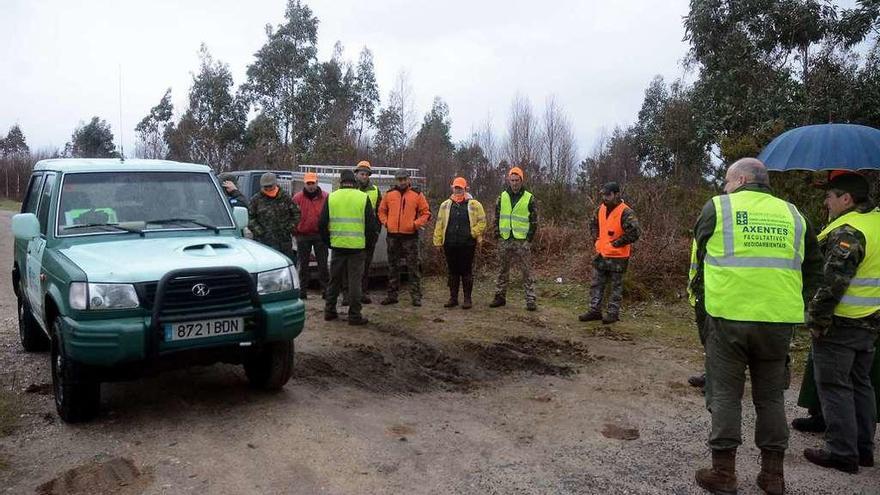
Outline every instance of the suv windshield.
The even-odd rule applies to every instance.
[[[191,228],[222,228],[233,227],[233,222],[228,212],[224,199],[213,182],[210,174],[191,172],[119,172],[71,173],[64,175],[58,215],[58,235],[71,234]],[[125,224],[120,228],[106,228],[117,224]]]

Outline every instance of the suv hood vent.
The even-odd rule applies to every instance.
[[[225,255],[229,250],[234,249],[229,244],[221,243],[203,243],[201,244],[196,244],[185,246],[182,250],[185,254],[193,256],[211,257],[212,256]]]

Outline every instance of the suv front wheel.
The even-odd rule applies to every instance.
[[[252,387],[265,390],[280,390],[289,380],[291,376],[293,365],[294,345],[293,340],[278,342],[273,342],[266,344],[245,362],[244,367],[247,377]]]
[[[28,352],[41,352],[49,349],[49,340],[30,311],[30,306],[24,298],[23,294],[17,298],[18,312],[18,324],[21,344],[24,350]]]
[[[100,402],[100,382],[91,381],[84,374],[81,365],[71,360],[65,355],[64,348],[62,344],[61,317],[57,316],[52,325],[53,335],[51,343],[51,367],[56,408],[59,415],[65,422],[71,423],[84,422],[92,419],[98,414]]]

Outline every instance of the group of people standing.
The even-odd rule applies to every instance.
[[[829,223],[818,235],[796,206],[772,195],[767,169],[758,159],[746,158],[733,163],[726,172],[723,194],[710,199],[703,208],[694,230],[689,290],[706,356],[705,394],[712,425],[708,443],[712,451],[712,466],[696,470],[696,484],[713,493],[736,493],[736,452],[742,441],[742,397],[748,368],[756,414],[755,441],[761,452],[761,470],[755,482],[767,494],[785,493],[783,463],[789,439],[783,392],[787,386],[789,349],[795,325],[807,325],[812,335],[812,373],[804,375],[804,388],[819,392],[812,402],[820,410],[826,438],[823,448],[808,448],[802,453],[808,462],[853,474],[874,464],[873,445],[878,410],[870,377],[880,330],[880,211],[869,202],[869,181],[859,173],[839,171],[832,172],[826,185],[825,205],[829,213]]]
[[[344,170],[340,173],[338,190],[329,193],[321,190],[316,173],[304,173],[304,188],[289,198],[282,192],[275,174],[268,172],[260,178],[261,190],[248,201],[229,179],[222,183],[232,205],[249,207],[249,227],[255,239],[298,261],[302,299],[308,298],[309,263],[313,255],[318,267],[318,277],[325,302],[325,320],[338,319],[337,302],[341,295],[343,306],[348,305],[348,324],[365,325],[368,321],[362,314],[363,305],[372,302],[367,290],[368,277],[377,240],[382,227],[386,230],[389,278],[386,297],[379,304],[398,304],[402,270],[406,268],[411,305],[422,306],[419,233],[427,227],[432,215],[425,195],[413,184],[408,169],[399,169],[394,173],[396,184],[383,194],[371,180],[372,168],[369,162],[361,160],[353,170]],[[639,227],[633,211],[622,201],[619,184],[611,182],[602,187],[603,200],[589,227],[596,240],[595,277],[591,290],[590,310],[580,317],[581,321],[601,320],[606,323],[618,322],[623,289],[623,277],[631,251],[631,245],[639,238]],[[493,298],[488,307],[496,308],[506,305],[511,268],[516,267],[522,276],[527,311],[537,311],[537,297],[531,269],[532,243],[538,231],[538,206],[536,198],[525,186],[525,174],[520,167],[513,167],[507,172],[504,189],[497,198],[492,226],[497,245],[499,269]],[[449,298],[443,307],[469,309],[473,306],[474,260],[477,247],[482,242],[489,223],[483,205],[469,193],[467,179],[457,176],[452,182],[450,196],[439,205],[432,238],[433,244],[446,258]],[[607,287],[611,294],[606,314],[601,313]],[[291,234],[296,238],[296,251],[290,241]]]

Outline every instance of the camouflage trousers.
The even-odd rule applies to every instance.
[[[606,289],[610,284],[610,295],[607,306],[607,313],[610,315],[619,315],[623,292],[623,282],[624,272],[603,270],[599,268],[595,269],[590,292],[590,307],[591,311],[601,311]]]
[[[496,283],[495,296],[505,299],[509,283],[509,273],[512,265],[518,266],[522,276],[525,293],[525,298],[527,303],[536,301],[536,293],[534,285],[534,280],[531,274],[531,243],[524,240],[506,239],[499,239],[498,249],[499,265],[499,272]]]
[[[421,277],[419,253],[419,236],[412,236],[402,237],[388,235],[387,240],[388,266],[388,296],[393,299],[397,299],[400,287],[401,265],[405,262],[407,269],[409,290],[413,301],[421,301],[422,296],[421,287]]]

